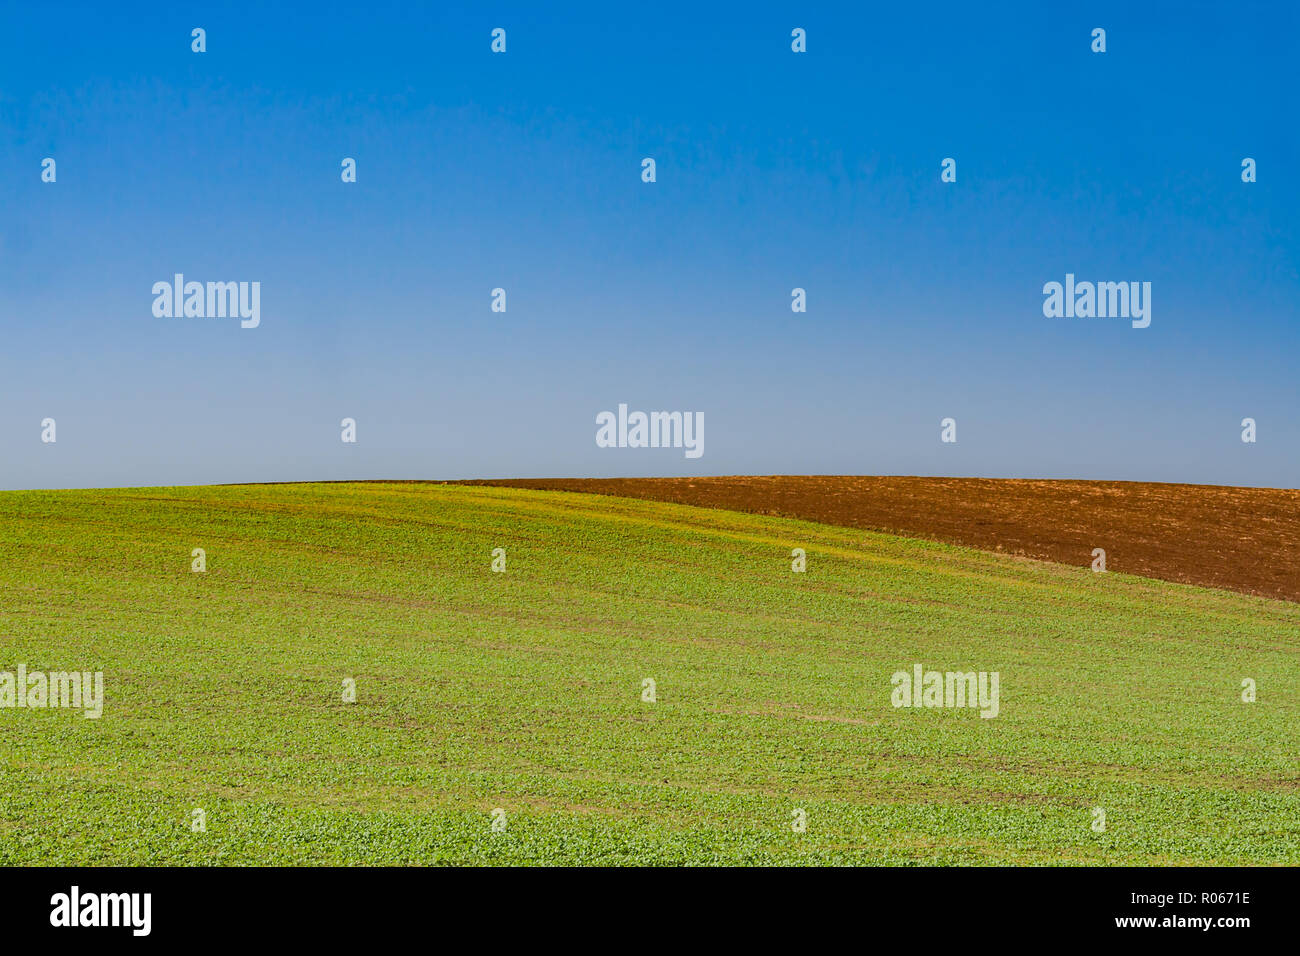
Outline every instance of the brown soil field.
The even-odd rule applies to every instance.
[[[846,476],[737,476],[733,477],[600,479],[516,479],[460,482],[642,498],[800,519],[929,539],[1080,566],[1091,565],[1093,548],[1105,548],[1108,570],[1300,602],[1300,490],[1126,482]]]

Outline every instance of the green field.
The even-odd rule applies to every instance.
[[[291,485],[0,493],[0,670],[103,670],[107,697],[99,721],[67,709],[0,709],[0,864],[613,864],[617,863],[1300,864],[1300,607],[1292,604],[789,520],[587,495],[414,484]],[[1000,716],[987,720],[971,709],[894,709],[889,675],[913,667],[1000,672]],[[807,549],[807,573],[790,572],[794,547]],[[206,549],[207,573],[191,572],[192,548]],[[1243,678],[1257,681],[1258,702],[1241,701]],[[493,548],[507,549],[506,572],[491,571]],[[657,702],[642,702],[643,679],[656,681]],[[357,702],[343,702],[343,679],[355,679]],[[191,831],[193,809],[206,813],[206,832]],[[792,829],[795,808],[806,811],[806,833]],[[491,830],[493,809],[505,810],[505,830]],[[1096,806],[1107,814],[1104,833],[1092,830]]]

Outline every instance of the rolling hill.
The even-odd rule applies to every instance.
[[[811,522],[591,494],[428,484],[343,483],[0,493],[0,671],[103,671],[106,700],[99,720],[68,709],[0,709],[0,864],[504,863],[1269,864],[1300,863],[1300,608],[1291,603]],[[998,672],[1001,704],[993,720],[971,708],[895,708],[891,675],[918,665],[943,671]],[[792,572],[794,548],[806,552],[806,572]],[[1242,702],[1245,679],[1256,682],[1258,700]],[[491,570],[496,548],[505,549],[505,571]],[[190,570],[201,547],[207,570]]]
[[[586,492],[663,501],[794,518],[940,541],[1081,566],[1092,565],[1094,548],[1105,549],[1110,570],[1300,602],[1300,490],[1143,482],[874,476],[810,476],[737,476],[680,478],[516,479],[467,482],[463,484]]]

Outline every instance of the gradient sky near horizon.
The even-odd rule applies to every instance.
[[[8,5],[0,28],[0,489],[339,479],[829,473],[1116,479],[1300,487],[1300,136],[1295,107],[1300,8],[1285,3],[865,4],[430,4],[370,2],[303,15],[292,4]],[[1121,319],[1044,318],[1042,286],[1070,272],[1080,279],[1152,282],[1152,325],[1139,331]],[[152,285],[179,272],[194,280],[261,282],[261,327],[245,331],[236,319],[154,318]],[[704,412],[705,451],[597,448],[595,415],[617,407]],[[940,443],[940,419],[957,419],[958,443]],[[340,182],[341,158],[357,159],[357,183]],[[791,313],[791,288],[807,289],[808,312]],[[356,445],[339,441],[344,416],[358,421]],[[940,161],[957,159],[958,182],[940,183]],[[490,52],[492,28],[507,29],[507,54]],[[808,53],[790,52],[792,28],[807,30]],[[1107,53],[1090,52],[1092,28],[1107,29]],[[207,30],[207,53],[191,53],[191,28]],[[57,419],[57,444],[40,442],[43,418]],[[1258,161],[1258,183],[1241,182],[1242,158]],[[507,289],[508,312],[490,311],[492,288]],[[58,182],[41,183],[41,160],[56,158]],[[1257,420],[1258,443],[1241,442],[1242,418]],[[657,183],[640,181],[644,156],[657,159]]]

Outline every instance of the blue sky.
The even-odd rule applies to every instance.
[[[7,7],[0,33],[0,488],[26,488],[365,478],[833,473],[1133,479],[1295,487],[1300,484],[1300,135],[1295,119],[1297,8],[1289,4],[832,4],[366,4],[305,16],[286,3]],[[261,323],[153,316],[151,285],[178,272],[193,280],[261,282]],[[1044,317],[1042,286],[1071,272],[1081,280],[1152,282],[1152,322]],[[706,451],[597,448],[595,415],[618,407],[703,412]],[[942,418],[957,419],[957,444],[939,442]],[[791,288],[807,289],[808,312],[790,312]],[[340,182],[341,158],[357,159],[357,183]],[[807,30],[808,53],[790,52],[792,28]],[[340,442],[342,418],[357,419],[358,442]],[[1107,53],[1090,52],[1092,28],[1107,29]],[[940,182],[942,158],[957,159],[957,183]],[[207,30],[207,53],[191,53],[191,28]],[[490,52],[492,28],[507,30],[507,53]],[[1258,442],[1240,441],[1242,418],[1258,421]],[[1258,182],[1241,182],[1242,158],[1257,160]],[[40,442],[43,418],[57,420],[57,443]],[[57,160],[57,183],[40,181],[45,156]],[[495,287],[507,289],[507,312],[490,312]],[[640,181],[645,156],[656,158],[657,182]]]

